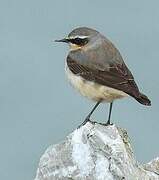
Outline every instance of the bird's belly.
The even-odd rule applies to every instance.
[[[92,100],[97,101],[101,100],[103,101],[112,102],[113,100],[128,96],[127,94],[119,90],[102,85],[99,84],[94,82],[88,81],[83,78],[80,76],[74,74],[70,71],[68,67],[66,67],[66,74],[69,81],[74,88],[78,90],[81,94],[82,95]]]

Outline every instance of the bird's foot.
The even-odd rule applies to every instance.
[[[104,126],[110,126],[114,124],[109,121],[105,122],[107,123],[98,123]]]
[[[88,115],[86,118],[82,123],[82,124],[79,125],[77,129],[78,129],[86,124],[87,122],[91,122],[90,117]]]

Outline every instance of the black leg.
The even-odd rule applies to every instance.
[[[111,125],[110,118],[111,120],[111,115],[113,102],[110,103],[109,113],[108,120],[106,124],[107,125]]]
[[[90,121],[90,118],[93,113],[98,106],[101,102],[102,101],[98,101],[95,105],[91,111],[87,116],[83,122],[79,127],[83,126],[84,125],[89,121]]]

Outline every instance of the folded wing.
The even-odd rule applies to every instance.
[[[138,88],[136,82],[135,84],[134,78],[131,73],[127,67],[124,63],[124,62],[121,64],[113,64],[108,68],[104,70],[97,69],[89,67],[89,64],[87,67],[86,63],[84,66],[80,61],[80,63],[78,62],[70,56],[68,54],[67,60],[67,64],[72,73],[73,73],[84,78],[86,80],[96,82],[96,83],[120,90],[128,94],[136,99],[136,100],[145,105],[150,105],[150,101],[148,99],[145,95],[141,94]]]

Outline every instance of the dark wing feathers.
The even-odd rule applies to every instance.
[[[80,76],[89,81],[93,81],[99,84],[100,84],[113,88],[120,90],[136,98],[140,96],[140,93],[138,88],[131,73],[128,69],[125,64],[119,64],[109,67],[109,70],[102,71],[97,69],[91,69],[91,68],[78,63],[77,61],[68,56],[67,59],[67,64],[70,70],[75,74]]]

